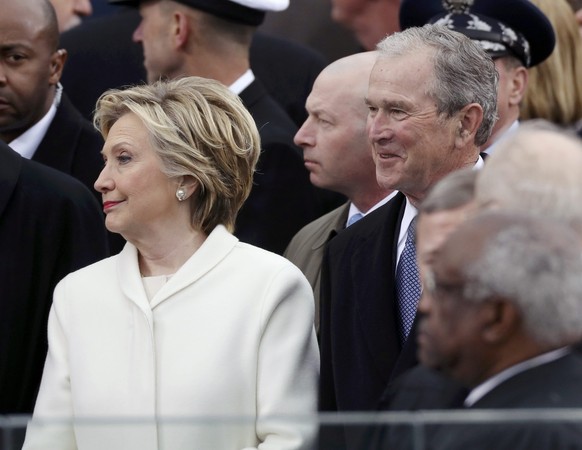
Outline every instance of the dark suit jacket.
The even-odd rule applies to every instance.
[[[78,181],[53,169],[23,158],[0,141],[0,414],[32,413],[47,349],[46,324],[54,287],[66,274],[107,256],[106,234],[101,209],[92,194]]]
[[[39,145],[32,159],[62,172],[73,176],[84,184],[101,204],[101,194],[94,189],[94,184],[98,177],[103,166],[103,159],[101,152],[104,142],[100,133],[93,127],[92,123],[85,119],[73,105],[67,95],[63,92],[61,101],[54,118],[49,127],[45,136]],[[108,239],[111,254],[117,254],[123,247],[125,240],[118,234],[108,232]]]
[[[67,95],[63,92],[62,98],[54,118],[49,127],[45,136],[39,145],[32,159],[67,174],[71,175],[82,182],[98,200],[101,204],[100,195],[94,190],[94,184],[103,166],[103,159],[101,153],[104,141],[101,135],[88,120],[83,117],[70,101]]]
[[[415,326],[402,349],[399,341],[397,307],[394,279],[397,241],[406,198],[400,192],[388,203],[340,233],[329,243],[322,268],[321,313],[320,333],[321,347],[320,409],[324,411],[343,411],[376,410],[381,396],[391,378],[416,364]]]
[[[282,254],[295,233],[306,224],[323,214],[322,206],[309,179],[309,172],[305,169],[300,151],[293,143],[293,137],[296,130],[296,126],[277,103],[270,97],[260,82],[256,80],[239,95],[254,119],[260,132],[262,151],[254,178],[254,184],[249,197],[243,206],[236,220],[235,235],[241,240],[275,252]]]
[[[61,46],[69,51],[69,57],[63,73],[62,81],[73,102],[86,118],[90,118],[95,107],[96,100],[105,90],[143,82],[146,78],[143,62],[143,52],[140,44],[132,42],[132,35],[140,19],[137,9],[119,9],[118,13],[86,21],[81,25],[65,32],[61,37]],[[250,51],[250,65],[257,78],[263,82],[267,90],[295,122],[297,126],[301,125],[307,116],[305,109],[305,101],[318,74],[326,66],[327,61],[321,54],[306,46],[287,40],[256,32]]]
[[[495,409],[582,408],[582,356],[575,351],[557,360],[522,372],[500,384],[474,404],[470,409]],[[508,423],[477,425],[455,425],[442,426],[434,436],[433,445],[434,449],[466,449],[527,450],[532,449],[539,450],[582,449],[582,425],[580,421],[571,423],[565,422],[554,423],[541,420],[533,423]]]

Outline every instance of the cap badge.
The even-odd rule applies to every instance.
[[[442,0],[442,4],[444,9],[450,13],[457,14],[464,14],[468,13],[470,8],[473,4],[475,0]]]

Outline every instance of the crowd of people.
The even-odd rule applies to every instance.
[[[342,450],[415,449],[421,445],[408,424],[379,422],[354,427],[341,422],[342,413],[424,411],[527,410],[582,408],[582,84],[582,37],[577,26],[580,5],[570,0],[332,0],[326,9],[304,1],[290,9],[289,0],[109,0],[101,15],[96,0],[1,0],[0,42],[0,415],[30,417],[27,428],[2,439],[1,449],[51,450],[268,449]],[[422,449],[582,449],[582,422],[539,420],[429,423],[422,430]],[[323,13],[353,39],[351,46],[325,54],[299,35]],[[318,413],[340,413],[332,425],[318,422]]]

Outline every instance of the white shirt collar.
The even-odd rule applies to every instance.
[[[473,389],[463,402],[466,407],[470,407],[503,382],[520,373],[535,367],[551,362],[560,358],[567,354],[570,351],[568,347],[564,347],[542,354],[512,366],[498,373],[485,381]]]
[[[519,120],[515,120],[511,125],[503,134],[490,145],[485,149],[481,151],[489,155],[493,154],[494,151],[496,146],[504,139],[510,135],[518,129],[519,125]]]
[[[9,146],[23,157],[31,160],[44,137],[57,112],[57,109],[60,103],[63,89],[61,84],[59,83],[56,89],[55,97],[51,106],[46,114],[35,124],[18,137],[10,142]]]
[[[234,93],[238,95],[252,83],[255,79],[254,73],[249,68],[243,75],[236,80],[233,84],[228,87]]]
[[[352,216],[360,213],[363,217],[382,206],[390,200],[396,195],[397,191],[393,191],[393,192],[381,200],[365,212],[360,211],[354,204],[350,202],[350,205],[348,215],[348,219],[346,223],[347,224]]]
[[[406,242],[406,240],[409,226],[413,219],[417,215],[418,211],[410,202],[408,198],[406,198],[406,202],[405,211],[401,223],[397,247],[397,264]],[[473,170],[481,170],[484,166],[484,162],[483,158],[479,155],[477,161],[473,167]]]

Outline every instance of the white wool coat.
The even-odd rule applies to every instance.
[[[121,253],[68,275],[56,287],[48,328],[49,349],[33,419],[28,428],[24,449],[79,450],[284,449],[311,448],[316,430],[314,423],[307,420],[316,410],[319,356],[313,325],[314,305],[311,287],[299,270],[280,256],[240,242],[223,227],[219,225],[196,252],[149,302],[139,272],[136,248],[129,242]]]

